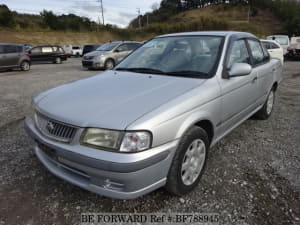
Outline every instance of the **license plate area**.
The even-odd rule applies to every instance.
[[[38,146],[47,156],[56,161],[58,161],[58,156],[56,150],[53,149],[43,144],[38,142]]]

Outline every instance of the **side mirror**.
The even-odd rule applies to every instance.
[[[117,53],[121,51],[117,49],[115,49],[115,50],[113,51]]]
[[[222,77],[226,79],[229,79],[231,77],[235,77],[249,75],[252,71],[252,66],[246,63],[234,63],[231,68],[226,71],[223,75]]]

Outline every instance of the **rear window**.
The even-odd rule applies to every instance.
[[[273,40],[277,42],[281,45],[288,45],[289,41],[289,38],[284,36],[271,36],[266,39],[271,40]]]
[[[17,47],[14,45],[4,45],[3,48],[4,53],[16,53],[17,51]]]
[[[78,50],[81,48],[77,46],[76,46],[71,49]]]
[[[41,47],[35,47],[37,48],[33,48],[29,51],[31,51],[31,53],[41,53]]]
[[[17,46],[17,52],[23,52],[23,46]]]

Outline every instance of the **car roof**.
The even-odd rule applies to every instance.
[[[271,35],[267,36],[267,38],[272,37],[285,37],[289,38],[289,36],[287,35]]]
[[[113,41],[111,42],[106,42],[109,43],[114,43],[118,44],[129,43],[140,43],[142,42],[132,41]]]
[[[8,43],[0,43],[0,45],[12,45],[21,46],[25,46],[22,44]]]
[[[33,48],[36,47],[62,47],[58,45],[36,45],[38,46],[33,46]]]
[[[235,36],[239,38],[247,37],[254,38],[258,38],[252,34],[244,32],[230,31],[201,31],[197,32],[189,32],[177,33],[162,35],[156,37],[168,37],[185,36],[221,36],[225,37],[230,36]]]
[[[274,40],[268,40],[262,39],[259,41],[264,42],[268,42],[273,43],[279,46],[281,45],[276,41]]]

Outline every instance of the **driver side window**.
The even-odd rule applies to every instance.
[[[128,49],[128,45],[127,44],[123,44],[121,45],[117,48],[118,53],[119,52],[130,51]]]
[[[245,40],[238,40],[234,42],[230,51],[229,58],[228,57],[227,67],[228,69],[231,68],[234,63],[246,63],[251,64],[250,58],[246,44]]]

